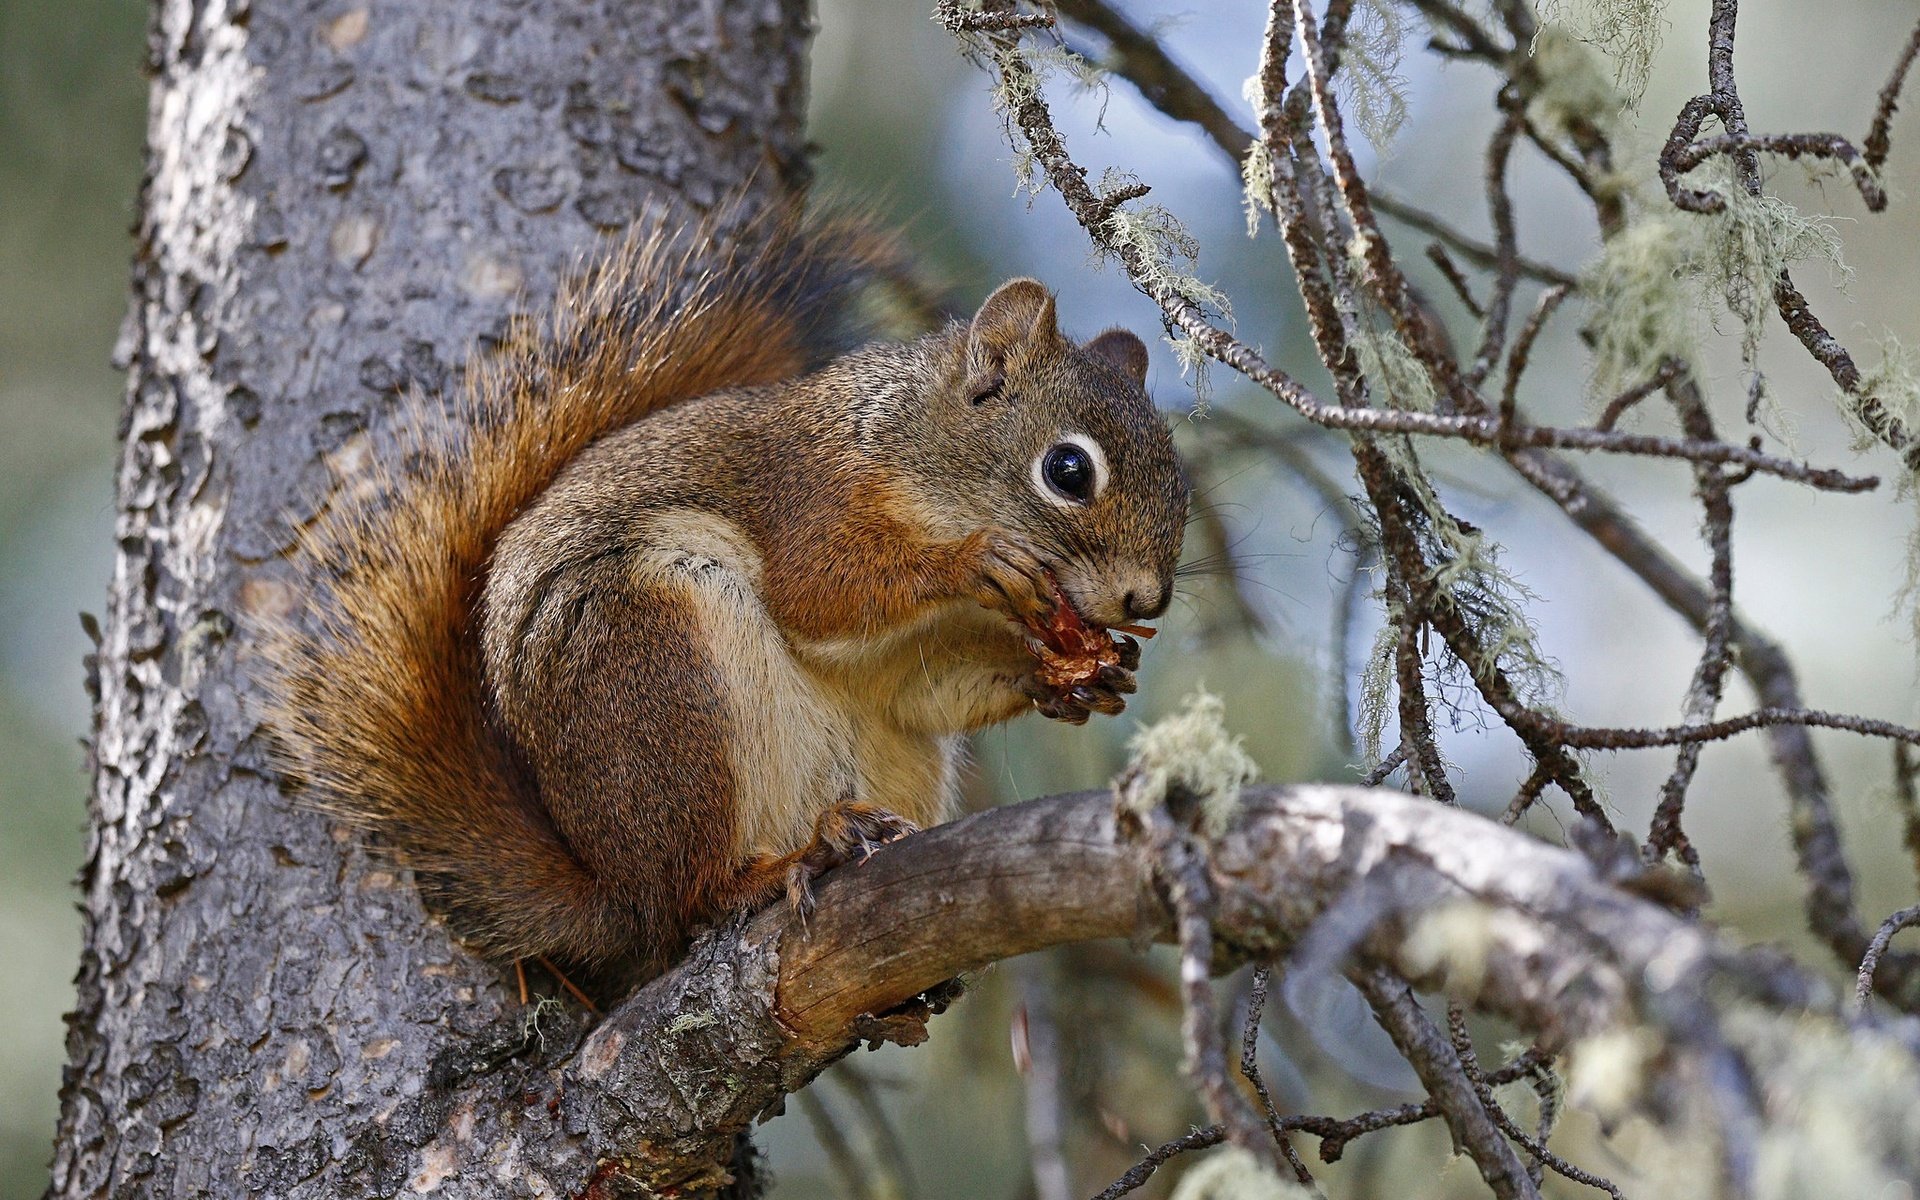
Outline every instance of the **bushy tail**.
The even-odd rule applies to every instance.
[[[629,936],[550,823],[512,749],[489,719],[475,611],[489,557],[499,533],[588,443],[651,412],[715,390],[787,379],[883,331],[873,286],[910,280],[897,243],[857,218],[774,215],[740,223],[729,210],[694,229],[643,228],[565,289],[546,324],[518,329],[502,351],[476,363],[451,410],[418,404],[404,441],[370,479],[347,480],[301,547],[312,577],[327,580],[331,595],[304,629],[288,623],[264,631],[274,723],[290,773],[302,778],[314,803],[381,836],[403,862],[415,867],[481,951],[508,958],[543,953],[594,960]]]

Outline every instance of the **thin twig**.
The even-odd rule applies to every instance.
[[[1491,1083],[1480,1069],[1462,1009],[1456,1004],[1449,1004],[1448,1013],[1450,1036],[1463,1068],[1482,1104],[1507,1137],[1521,1144],[1538,1163],[1575,1182],[1604,1191],[1615,1200],[1624,1200],[1621,1191],[1610,1181],[1577,1167],[1546,1148],[1543,1142],[1531,1136],[1519,1127],[1498,1103]],[[1537,1166],[1529,1175],[1537,1187],[1541,1178]]]
[[[1920,904],[1892,914],[1879,928],[1862,959],[1856,978],[1855,999],[1856,1005],[1863,1008],[1874,987],[1874,976],[1893,936],[1904,929],[1920,923]]]
[[[1625,413],[1649,396],[1667,386],[1683,374],[1684,366],[1677,360],[1669,358],[1663,361],[1653,376],[1611,398],[1604,407],[1595,424],[1596,429],[1611,431]]]
[[[1218,1125],[1194,1130],[1151,1151],[1138,1163],[1097,1196],[1095,1200],[1115,1200],[1144,1186],[1157,1170],[1167,1162],[1183,1154],[1220,1145],[1227,1138],[1224,1129]]]
[[[1628,728],[1585,727],[1547,721],[1540,728],[1572,749],[1613,751],[1687,745],[1723,740],[1749,730],[1779,726],[1794,726],[1835,729],[1920,746],[1920,730],[1866,717],[1805,709],[1763,708],[1736,716],[1699,724],[1640,729]]]
[[[1484,319],[1486,314],[1484,308],[1474,295],[1470,284],[1441,241],[1437,240],[1427,243],[1425,254],[1441,273],[1462,303],[1476,319]]]
[[[1186,1069],[1211,1119],[1226,1128],[1231,1143],[1258,1156],[1278,1171],[1292,1167],[1286,1156],[1265,1134],[1263,1122],[1228,1076],[1226,1053],[1217,1021],[1211,974],[1213,950],[1213,891],[1204,854],[1192,835],[1178,826],[1171,810],[1177,798],[1171,797],[1145,817],[1144,846],[1165,889],[1172,912],[1180,958],[1180,980],[1183,1004],[1182,1033]]]
[[[1275,1106],[1258,1064],[1258,1048],[1261,1025],[1272,968],[1263,962],[1254,967],[1251,978],[1247,1012],[1243,1026],[1240,1069],[1255,1090],[1275,1142],[1292,1168],[1297,1181],[1318,1193],[1318,1189],[1310,1172],[1300,1157]]]
[[[1536,762],[1528,777],[1524,780],[1501,817],[1502,822],[1509,825],[1516,824],[1539,799],[1553,779],[1554,773],[1548,764]]]
[[[1569,293],[1565,287],[1555,286],[1543,291],[1533,311],[1515,339],[1509,354],[1502,387],[1500,410],[1500,421],[1503,426],[1511,427],[1517,423],[1517,392],[1520,380],[1528,366],[1533,345],[1547,322]]]
[[[1877,169],[1883,164],[1891,148],[1891,124],[1905,79],[1920,50],[1920,24],[1916,24],[1887,82],[1878,94],[1875,115],[1869,132],[1863,143],[1863,157],[1870,167]]]
[[[1377,969],[1354,972],[1354,978],[1383,1027],[1420,1078],[1459,1146],[1467,1151],[1498,1200],[1538,1200],[1540,1192],[1465,1074],[1457,1053],[1416,1002],[1406,984]]]
[[[1407,749],[1404,744],[1395,747],[1362,777],[1362,786],[1379,786],[1396,770],[1400,768],[1407,761]]]
[[[1465,377],[1468,386],[1478,389],[1499,360],[1505,341],[1514,292],[1519,279],[1516,223],[1511,198],[1507,190],[1508,163],[1521,126],[1520,109],[1507,89],[1502,89],[1503,116],[1488,144],[1484,174],[1485,191],[1496,234],[1496,259],[1492,289],[1486,308],[1481,345]]]

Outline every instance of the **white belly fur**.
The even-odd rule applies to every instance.
[[[911,631],[900,631],[862,653],[852,642],[798,653],[761,603],[762,562],[750,539],[733,522],[706,512],[676,510],[646,516],[640,570],[653,579],[670,578],[693,604],[727,696],[740,698],[727,704],[734,736],[731,749],[738,819],[736,850],[743,856],[787,853],[809,842],[817,814],[839,799],[856,799],[885,808],[924,826],[947,817],[956,783],[960,737],[904,731],[886,717],[890,706],[873,694],[904,682],[885,667],[911,649]]]

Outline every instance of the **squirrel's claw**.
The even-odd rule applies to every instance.
[[[812,881],[820,872],[814,865],[802,857],[792,862],[787,869],[784,883],[788,910],[805,930],[818,906],[812,888]]]
[[[814,838],[807,846],[787,858],[783,882],[789,910],[804,929],[817,908],[812,882],[836,867],[850,863],[864,863],[878,848],[919,831],[918,825],[879,806],[848,799],[831,804],[816,818]]]
[[[918,825],[886,809],[860,801],[842,800],[822,811],[815,824],[815,836],[810,857],[822,862],[821,871],[848,862],[865,861],[880,847],[919,831]]]
[[[1047,718],[1075,725],[1084,725],[1093,713],[1116,715],[1125,709],[1125,696],[1138,690],[1132,671],[1107,664],[1102,667],[1095,681],[1060,691],[1050,688],[1031,673],[1019,680],[1017,688],[1033,702],[1037,711]]]
[[[1023,540],[1012,534],[996,531],[986,536],[973,598],[986,607],[999,610],[1020,621],[1037,621],[1049,614],[1054,606],[1053,586],[1047,566]]]
[[[812,883],[831,869],[848,863],[863,862],[881,847],[919,830],[919,826],[885,809],[848,798],[830,805],[817,816],[813,839],[802,848],[780,857],[762,856],[749,863],[733,887],[733,903],[742,908],[756,908],[784,894],[788,908],[804,929],[817,908]]]
[[[1136,678],[1132,669],[1124,666],[1104,665],[1100,668],[1097,678],[1100,684],[1109,691],[1123,695],[1136,693],[1138,687]]]

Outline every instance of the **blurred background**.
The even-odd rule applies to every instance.
[[[84,803],[80,612],[101,607],[111,550],[111,470],[121,379],[108,362],[121,314],[144,121],[143,6],[130,0],[6,0],[0,14],[0,963],[0,1200],[40,1195],[79,935],[71,882],[80,860]],[[1027,1163],[1030,1117],[1045,1145],[1050,1108],[1075,1114],[1058,1136],[1074,1194],[1093,1195],[1151,1144],[1182,1133],[1200,1114],[1179,1074],[1176,1018],[1164,961],[1091,946],[997,968],[920,1049],[859,1056],[765,1130],[764,1142],[787,1200],[847,1194],[825,1144],[883,1163],[895,1158],[864,1114],[885,1112],[902,1135],[912,1196],[1037,1195]],[[1030,720],[980,739],[971,791],[976,804],[1103,784],[1124,760],[1126,735],[1203,683],[1226,697],[1228,720],[1274,780],[1352,779],[1351,688],[1377,623],[1363,613],[1341,645],[1332,622],[1354,568],[1339,509],[1292,473],[1249,456],[1209,473],[1204,497],[1224,522],[1241,576],[1195,575],[1148,655],[1143,696],[1128,717],[1074,731]],[[961,301],[975,301],[1007,274],[1035,273],[1060,290],[1063,322],[1083,335],[1117,322],[1152,335],[1156,312],[1112,270],[1100,271],[1056,196],[1020,197],[985,84],[916,1],[821,0],[813,99],[821,178],[837,191],[875,200],[905,226]],[[1890,487],[1861,499],[1759,481],[1737,491],[1736,592],[1747,614],[1789,647],[1810,704],[1912,722],[1916,657],[1907,623],[1892,612],[1914,514]],[[1488,531],[1535,602],[1543,646],[1565,671],[1564,712],[1584,724],[1664,724],[1676,719],[1697,648],[1691,633],[1546,505],[1484,459],[1438,447],[1429,454],[1454,509]],[[1135,170],[1201,240],[1200,274],[1233,296],[1239,335],[1312,383],[1318,379],[1277,237],[1247,242],[1237,170],[1196,134],[1154,115],[1120,82],[1105,97],[1056,88],[1055,110],[1080,162]],[[1915,16],[1906,0],[1856,0],[1841,7],[1749,0],[1739,42],[1744,98],[1755,129],[1864,131],[1874,93]],[[1714,890],[1713,916],[1748,938],[1783,941],[1826,967],[1803,930],[1782,802],[1757,738],[1708,748],[1688,816]],[[1889,213],[1864,220],[1852,191],[1783,165],[1771,184],[1803,209],[1834,213],[1856,275],[1843,293],[1804,267],[1799,278],[1830,326],[1869,365],[1884,334],[1920,344],[1920,220],[1911,201],[1920,147],[1918,112],[1896,122]],[[1484,238],[1479,150],[1491,125],[1492,77],[1422,55],[1415,38],[1403,63],[1410,119],[1365,165],[1381,186]],[[1302,980],[1276,999],[1263,1054],[1283,1105],[1337,1116],[1410,1097],[1408,1074],[1339,986]],[[1870,925],[1915,897],[1891,799],[1885,746],[1819,733]],[[1254,69],[1264,4],[1140,0],[1129,6],[1247,123],[1241,83]],[[1331,1196],[1479,1194],[1470,1167],[1447,1161],[1444,1132],[1425,1127],[1362,1140],[1328,1176]],[[1589,210],[1541,162],[1522,153],[1515,177],[1523,252],[1577,270],[1596,247]],[[1642,179],[1677,106],[1701,86],[1706,0],[1675,0],[1632,143]],[[1704,564],[1684,466],[1594,459],[1585,465],[1691,566]],[[1826,382],[1776,325],[1761,360],[1805,455],[1843,466],[1853,461]],[[1444,741],[1466,804],[1498,812],[1523,771],[1515,746],[1468,715]],[[1592,416],[1574,317],[1544,338],[1522,398],[1537,419],[1567,424]],[[1643,832],[1670,756],[1654,751],[1592,761],[1624,828]],[[1723,428],[1732,429],[1745,398],[1733,336],[1701,358]],[[1607,1143],[1576,1121],[1567,1146],[1594,1170],[1618,1170],[1635,1131]],[[1274,402],[1216,369],[1212,402],[1255,419],[1271,419]],[[1156,341],[1153,383],[1162,406],[1184,415],[1193,384]],[[1457,320],[1420,252],[1426,239],[1389,224],[1401,260]],[[1348,491],[1355,490],[1338,442],[1305,436],[1297,443]],[[1015,1072],[1009,1035],[1021,1024],[1032,1061],[1058,1071]],[[1857,465],[1885,476],[1897,467],[1884,452]],[[1753,697],[1736,682],[1725,711],[1749,708]],[[1026,1092],[1037,1077],[1059,1081],[1054,1097]]]

